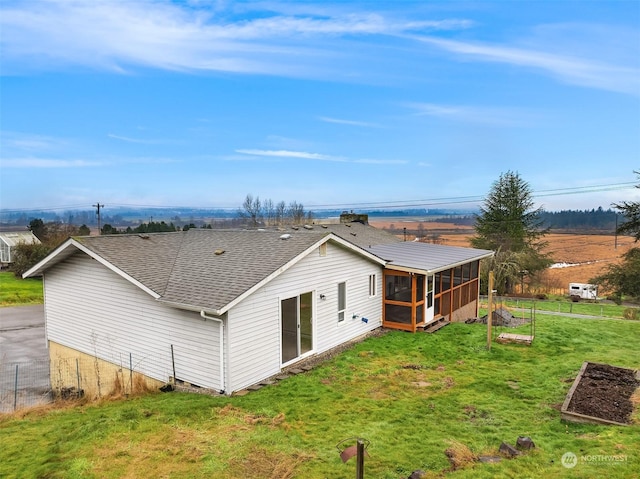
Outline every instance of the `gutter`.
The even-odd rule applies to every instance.
[[[220,351],[220,359],[219,357],[220,369],[221,394],[225,394],[225,378],[224,369],[225,371],[224,362],[224,321],[220,318],[207,315],[205,311],[201,309],[200,316],[205,320],[211,320],[219,323],[220,327],[220,335],[219,333],[220,343],[219,347]]]

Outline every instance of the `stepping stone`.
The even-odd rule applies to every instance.
[[[307,372],[313,369],[313,366],[307,365],[303,366],[299,369],[303,369],[302,370]]]
[[[282,374],[275,377],[276,380],[279,381],[286,379],[290,377],[288,374]]]
[[[523,436],[519,436],[517,440],[516,445],[519,449],[527,450],[535,448],[535,444],[534,443],[530,437]]]
[[[505,454],[505,455],[510,457],[514,457],[520,454],[520,452],[513,446],[504,442],[500,445],[499,451],[500,453]]]
[[[272,385],[275,384],[275,381],[271,380],[264,380],[259,383],[259,385],[264,386]]]
[[[255,385],[248,386],[246,389],[250,391],[255,391],[261,389],[263,386],[259,384],[255,384]]]
[[[295,368],[290,370],[289,369],[288,373],[294,375],[300,374],[304,372],[302,369]]]
[[[237,391],[233,393],[233,396],[244,396],[248,394],[250,392],[246,389],[238,391]]]

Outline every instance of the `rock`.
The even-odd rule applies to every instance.
[[[425,471],[421,470],[416,470],[412,472],[412,474],[407,478],[410,479],[422,479],[425,475],[426,474]]]
[[[504,442],[500,445],[499,452],[505,455],[510,457],[514,457],[520,454],[520,452],[513,446]]]
[[[479,456],[477,461],[484,463],[497,463],[501,461],[503,457],[497,456]]]
[[[526,450],[532,449],[535,448],[535,445],[531,438],[526,436],[519,436],[517,440],[516,445],[519,449]]]

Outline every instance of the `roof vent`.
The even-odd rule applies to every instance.
[[[220,248],[219,248],[214,251],[215,256],[216,255],[222,255],[225,251],[224,249]]]
[[[305,224],[303,227],[304,229],[311,230],[313,229],[313,226]]]
[[[346,223],[345,226],[350,228],[352,226],[350,224]]]
[[[280,239],[285,240],[289,239],[290,237],[291,239],[291,234],[287,234],[289,233],[285,234],[284,234],[280,236]]]
[[[300,228],[297,226],[292,226],[292,229],[297,230]]]
[[[321,226],[323,229],[327,229],[327,225],[322,224]]]
[[[149,235],[145,234],[139,234],[138,236],[141,238],[147,240],[145,239],[149,239]]]
[[[355,236],[353,237],[357,236],[357,234],[352,232],[351,231],[350,235]]]

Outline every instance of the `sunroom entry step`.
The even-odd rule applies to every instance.
[[[425,327],[424,331],[427,333],[434,333],[445,326],[449,325],[450,321],[445,320],[441,320],[430,324],[426,327]]]

